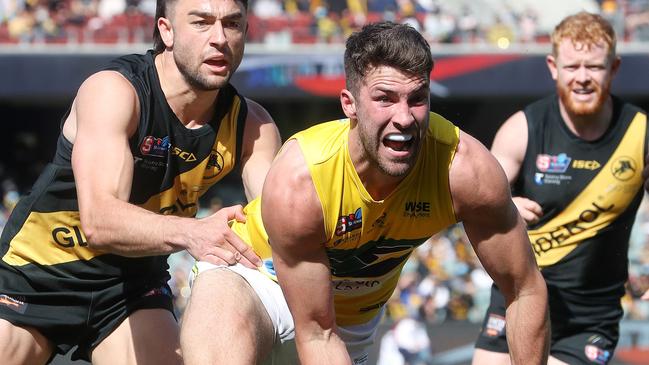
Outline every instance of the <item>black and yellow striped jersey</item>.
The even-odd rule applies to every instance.
[[[643,180],[641,174],[647,149],[647,120],[645,112],[634,106],[613,97],[613,120],[603,136],[596,141],[585,141],[573,134],[562,119],[559,109],[558,96],[553,95],[530,105],[524,110],[528,125],[528,146],[519,176],[513,187],[515,195],[526,197],[539,203],[544,213],[540,221],[529,228],[528,232],[534,253],[548,285],[567,290],[585,297],[595,297],[624,294],[624,285],[628,277],[628,261],[627,256],[630,232],[643,194]]]
[[[245,99],[230,85],[220,89],[212,121],[196,129],[188,129],[178,119],[168,104],[161,88],[154,62],[154,54],[150,51],[143,55],[128,55],[112,61],[105,69],[119,72],[130,81],[137,93],[140,104],[140,118],[137,130],[129,141],[134,161],[134,174],[129,202],[156,213],[192,217],[197,213],[199,197],[236,167],[239,159],[247,110]],[[34,279],[39,275],[80,280],[92,279],[93,286],[100,280],[110,281],[167,274],[166,256],[129,258],[108,254],[89,248],[80,223],[74,176],[71,166],[72,145],[61,133],[54,159],[45,169],[28,195],[19,202],[12,214],[1,238],[1,264],[26,272]],[[102,140],[97,140],[96,145],[110,155],[112,146],[102,146]],[[103,169],[99,160],[96,169]]]

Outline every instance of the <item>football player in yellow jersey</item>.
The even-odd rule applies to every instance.
[[[246,224],[235,223],[233,229],[252,245],[265,263],[259,271],[237,265],[219,269],[200,263],[181,331],[181,345],[186,364],[256,364],[265,359],[278,364],[297,363],[277,356],[294,336],[300,364],[367,364],[368,348],[403,266],[414,247],[451,224],[461,221],[482,264],[505,294],[511,355],[514,364],[544,364],[547,360],[548,327],[546,286],[534,261],[524,223],[512,201],[507,179],[494,157],[479,142],[430,110],[429,89],[433,61],[428,43],[411,26],[385,22],[367,25],[347,39],[345,57],[346,87],[339,95],[347,119],[320,124],[298,133],[287,141],[274,162],[265,181],[261,197],[247,206]]]

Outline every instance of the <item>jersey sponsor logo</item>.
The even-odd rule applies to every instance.
[[[599,364],[607,364],[611,356],[611,352],[602,348],[603,347],[610,343],[598,335],[593,335],[588,338],[587,343],[584,348],[584,353],[587,358],[594,363]]]
[[[167,164],[166,160],[162,161],[163,160],[150,160],[144,159],[137,157],[134,158],[136,165],[144,169],[147,169],[152,171],[156,171],[161,168],[164,168]]]
[[[362,224],[362,211],[359,207],[355,212],[350,214],[339,217],[336,227],[335,233],[337,236],[341,236],[354,230],[361,228]]]
[[[171,150],[172,151],[172,155],[180,157],[183,161],[188,162],[192,162],[197,160],[194,154],[190,152],[185,151],[178,147],[173,146]]]
[[[21,314],[25,312],[27,305],[24,301],[19,300],[15,298],[4,294],[0,294],[0,305],[6,306],[7,307]]]
[[[65,248],[73,248],[74,246],[87,247],[88,245],[87,241],[79,226],[74,226],[72,227],[57,227],[52,230],[52,237],[55,243]]]
[[[351,234],[345,235],[342,237],[338,239],[333,242],[333,246],[335,247],[345,243],[359,241],[361,236],[361,232],[359,231]]]
[[[564,173],[568,168],[572,159],[564,153],[560,153],[559,155],[555,155],[541,154],[537,155],[536,164],[537,169],[542,172],[553,173]]]
[[[505,317],[496,314],[490,313],[486,325],[483,331],[484,335],[491,337],[497,337],[503,335],[505,331],[506,322]]]
[[[405,203],[405,208],[404,217],[426,217],[430,216],[431,202],[413,201],[409,201]]]
[[[576,169],[595,170],[600,168],[601,164],[596,160],[573,160],[572,164],[572,168]]]
[[[169,141],[169,137],[167,136],[160,138],[152,136],[146,136],[140,145],[140,151],[143,155],[147,156],[162,157],[166,157],[167,153],[171,146]]]
[[[595,222],[602,213],[607,212],[615,208],[614,203],[607,207],[601,207],[596,202],[592,202],[590,207],[582,211],[579,215],[577,219],[557,227],[552,231],[536,239],[532,242],[532,246],[537,256],[556,248],[562,247],[562,243],[574,235],[584,232],[589,228],[588,224]]]
[[[212,150],[207,163],[204,174],[204,179],[210,179],[215,177],[219,175],[222,171],[224,167],[224,158],[221,153],[215,150]]]
[[[162,138],[151,136],[146,136],[140,145],[140,152],[145,156],[150,156],[162,158],[166,157],[169,150],[173,156],[177,156],[186,162],[192,162],[197,160],[194,154],[191,152],[186,151],[179,147],[171,145],[168,135]]]
[[[142,297],[161,296],[172,297],[172,294],[170,290],[165,286],[160,286],[162,287],[152,289],[142,295]]]
[[[369,290],[371,292],[373,288],[378,286],[382,283],[378,280],[356,280],[342,279],[340,280],[332,280],[332,283],[334,291],[342,292],[357,291],[363,292],[365,290]]]
[[[384,212],[380,217],[376,219],[372,225],[372,228],[384,228],[386,224],[386,219],[387,213]]]
[[[374,241],[368,241],[359,246],[348,249],[327,249],[327,255],[329,259],[332,275],[339,277],[352,277],[375,278],[381,277],[388,274],[402,265],[408,258],[413,249],[426,241],[430,237],[415,239],[406,239],[398,240],[381,237]]]
[[[633,158],[625,156],[621,156],[614,161],[611,166],[611,172],[615,178],[621,181],[627,181],[633,178],[637,170],[637,164]]]
[[[572,180],[572,176],[563,174],[553,174],[535,173],[534,180],[537,185],[560,185],[565,182],[568,182]]]

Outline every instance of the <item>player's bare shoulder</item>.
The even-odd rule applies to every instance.
[[[497,131],[492,146],[491,151],[504,166],[506,170],[512,169],[516,167],[520,167],[526,151],[528,140],[528,128],[526,114],[522,111],[518,111],[508,118]],[[514,165],[512,168],[508,165]]]
[[[274,120],[266,109],[262,105],[255,101],[249,98],[244,98],[246,102],[248,110],[246,124],[250,124],[258,126],[264,124],[274,124]]]
[[[510,192],[507,180],[501,166],[495,158],[482,143],[461,130],[460,139],[455,156],[450,169],[450,186],[456,217],[461,220],[465,217],[480,212],[487,212],[491,209],[506,204],[510,198]]]
[[[281,137],[278,129],[273,119],[266,109],[258,103],[250,99],[245,98],[248,110],[246,118],[244,134],[244,144],[242,153],[242,157],[245,161],[256,150],[269,154],[268,158],[271,160],[277,152],[281,144]]]
[[[101,126],[113,126],[120,129],[124,128],[129,136],[133,134],[137,126],[135,122],[139,116],[139,101],[134,87],[123,75],[116,71],[104,70],[90,76],[83,82],[78,91],[69,114],[63,126],[63,134],[70,142],[75,143],[79,122],[87,120],[86,124],[97,124]]]
[[[282,227],[282,235],[292,234],[320,242],[324,241],[324,230],[322,206],[316,192],[308,166],[298,142],[292,138],[284,145],[273,164],[266,178],[262,194],[262,216],[268,232],[272,237],[271,226],[277,228]],[[280,224],[279,220],[284,220],[284,224]],[[289,217],[290,222],[285,220]]]

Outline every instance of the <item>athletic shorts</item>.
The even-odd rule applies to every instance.
[[[32,283],[31,287],[15,284],[26,282],[24,277],[7,266],[0,265],[0,317],[18,326],[27,326],[35,328],[53,344],[55,353],[65,354],[75,346],[79,346],[70,357],[74,360],[81,359],[90,361],[91,351],[126,319],[129,315],[138,310],[159,308],[168,310],[173,313],[172,293],[165,281],[158,281],[142,287],[132,287],[128,281],[116,280],[114,285],[98,282],[103,288],[91,291],[56,291],[47,287],[44,282]],[[90,277],[85,280],[79,278],[86,286],[93,281]]]
[[[550,355],[569,364],[608,364],[612,357],[619,338],[619,321],[622,316],[618,316],[616,306],[592,306],[592,311],[588,323],[579,318],[571,318],[567,311],[570,301],[565,299],[565,294],[557,294],[558,290],[549,288],[551,333],[550,350]],[[505,300],[501,292],[496,287],[492,286],[490,305],[485,316],[480,334],[476,343],[476,348],[496,352],[505,353],[509,351],[506,339]],[[577,310],[587,308],[575,304]]]
[[[259,297],[270,317],[274,327],[276,339],[272,357],[272,364],[297,364],[294,339],[295,335],[295,326],[286,301],[283,295],[279,284],[258,270],[248,268],[240,264],[230,266],[216,265],[200,261],[195,264],[190,277],[190,286],[196,276],[207,270],[219,268],[228,269],[240,275],[248,282]],[[368,348],[373,344],[377,328],[383,314],[383,310],[370,321],[361,325],[338,327],[338,334],[345,343],[353,365],[367,365],[368,355]]]

